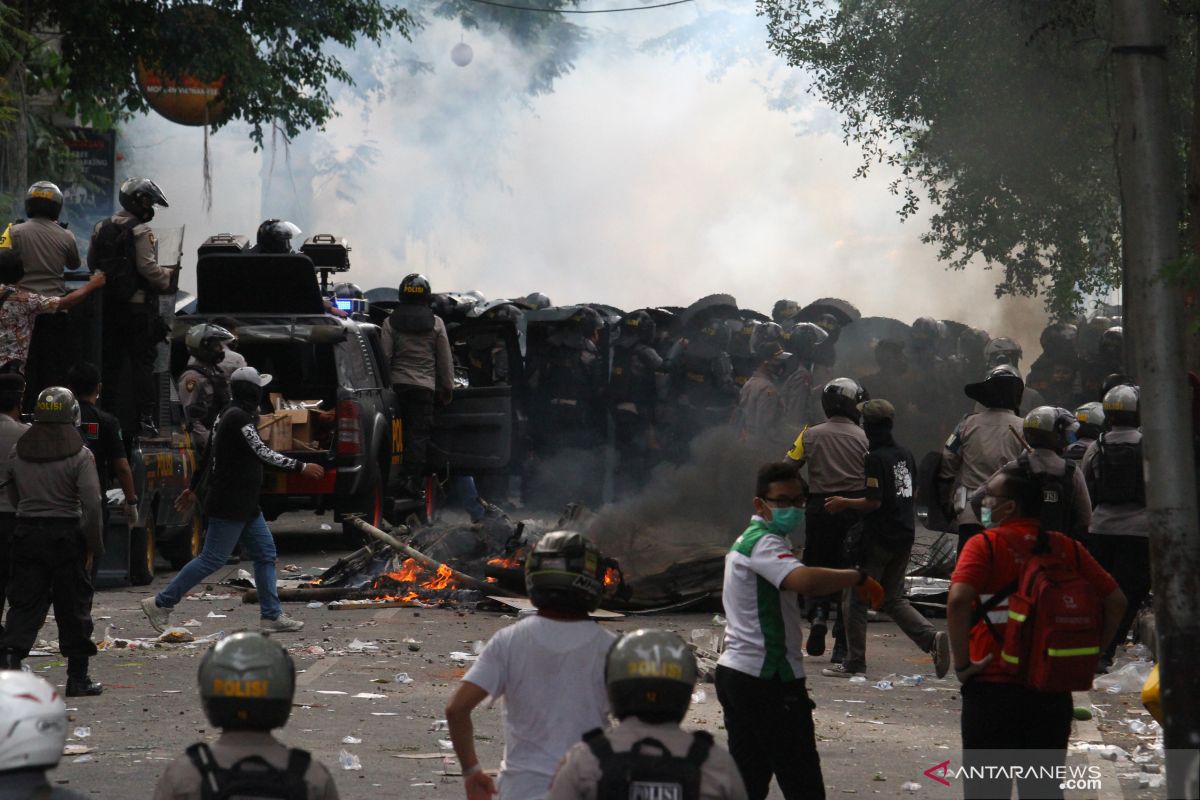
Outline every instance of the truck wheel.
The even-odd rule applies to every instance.
[[[193,513],[191,525],[176,532],[168,560],[174,570],[180,570],[191,560],[200,554],[202,549],[205,530],[202,518],[198,512]]]
[[[155,536],[157,527],[151,514],[144,526],[132,529],[130,536],[130,577],[132,585],[141,586],[150,584],[154,580],[155,569],[154,564],[156,547]]]

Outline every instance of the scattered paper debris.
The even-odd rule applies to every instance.
[[[388,716],[399,716],[398,712],[371,712],[371,716],[381,716],[379,717]]]
[[[342,740],[342,744],[362,744],[362,739],[350,735],[346,735]]]
[[[192,633],[185,628],[181,627],[172,627],[163,632],[161,635],[157,637],[157,641],[165,643],[182,643],[195,641]]]
[[[335,690],[314,690],[316,693],[326,695],[347,695],[347,692],[343,691]]]
[[[85,754],[73,759],[71,763],[75,764],[88,763],[94,761],[94,756],[89,754]]]
[[[700,689],[695,692],[693,692],[691,698],[693,704],[702,704],[707,702],[707,694],[704,689]]]
[[[908,792],[912,793],[916,793],[922,788],[920,783],[909,781],[902,784],[901,789]]]
[[[874,684],[874,688],[884,691],[888,691],[894,688],[893,684],[890,680],[882,679]]]
[[[318,609],[323,607],[324,603],[317,601],[312,601],[307,604],[306,607],[312,609]]]
[[[356,652],[377,651],[380,649],[376,642],[370,641],[362,641],[356,638],[346,646],[349,652]]]
[[[210,619],[218,619],[227,618],[227,615],[223,614],[217,614],[210,611],[206,616]]]
[[[182,624],[183,627],[201,627],[203,623],[196,619],[190,619]]]
[[[361,692],[353,695],[353,698],[366,699],[382,699],[387,697],[387,694],[376,693]]]
[[[451,740],[447,739],[440,739],[436,742],[440,748],[444,750],[453,750],[453,744]]]
[[[64,746],[63,753],[64,756],[74,756],[86,754],[94,751],[94,748],[80,743],[69,743]]]
[[[362,770],[361,762],[358,756],[346,750],[341,750],[339,754],[339,762],[343,770]]]
[[[407,672],[396,673],[393,680],[395,683],[407,685],[413,683],[414,681]]]
[[[448,731],[448,721],[443,719],[444,720],[437,720],[433,722],[429,730],[435,732],[442,731]]]
[[[73,738],[82,739],[89,737],[91,734],[91,728],[86,726],[75,727],[73,731]]]
[[[448,656],[451,661],[462,663],[472,662],[478,659],[477,655],[460,651],[452,651]]]

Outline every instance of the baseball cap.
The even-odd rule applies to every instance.
[[[230,377],[231,382],[243,381],[255,384],[260,387],[264,387],[270,383],[273,377],[269,374],[260,374],[255,368],[248,366],[237,368]]]
[[[864,422],[881,422],[887,420],[894,420],[895,414],[894,406],[890,402],[885,399],[871,399],[858,404],[857,408],[862,415]]]

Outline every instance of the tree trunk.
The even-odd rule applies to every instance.
[[[1168,762],[1168,796],[1194,798],[1197,744],[1200,740],[1200,601],[1200,545],[1195,470],[1191,437],[1192,421],[1184,351],[1184,304],[1181,292],[1161,279],[1160,268],[1178,258],[1179,242],[1175,166],[1171,143],[1165,40],[1161,5],[1143,0],[1113,0],[1113,67],[1118,103],[1118,165],[1122,202],[1125,290],[1134,312],[1124,323],[1137,342],[1137,370],[1142,386],[1140,406],[1145,446],[1147,507],[1151,522],[1151,556]]]

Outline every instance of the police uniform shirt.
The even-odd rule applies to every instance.
[[[157,254],[157,239],[150,227],[144,223],[139,223],[133,227],[135,267],[140,276],[157,292],[165,292],[170,284],[170,272],[158,265]],[[127,225],[137,219],[126,210],[121,210],[110,218],[112,222],[121,225]],[[140,289],[130,297],[130,303],[141,303],[145,301],[145,293]]]
[[[115,460],[126,456],[119,422],[116,417],[87,402],[80,402],[80,432],[87,447],[94,455],[102,494],[108,489],[112,475],[111,467]]]
[[[1092,505],[1083,469],[1077,466],[1073,471],[1073,493],[1072,498],[1073,530],[1064,532],[1079,538],[1085,535],[1089,529],[1092,519]],[[1057,477],[1064,476],[1067,466],[1067,461],[1052,450],[1041,448],[1032,451],[1028,456],[1030,466],[1035,473],[1042,473]],[[1018,462],[1014,460],[1004,465],[1003,469],[1015,468]]]
[[[1137,502],[1115,504],[1106,502],[1102,495],[1097,494],[1089,528],[1090,534],[1103,535],[1136,536],[1142,538],[1148,538],[1150,525],[1145,505]],[[1100,452],[1098,443],[1093,442],[1084,455],[1079,471],[1094,487],[1099,483]],[[1135,444],[1142,441],[1142,433],[1136,428],[1121,426],[1103,434],[1105,444]]]
[[[276,769],[283,770],[287,767],[289,749],[267,732],[253,731],[225,731],[209,746],[219,767],[228,768],[240,760],[252,756],[260,756]],[[200,785],[201,775],[188,756],[184,754],[177,758],[168,766],[155,787],[154,800],[200,800],[203,796]],[[327,768],[314,758],[304,777],[308,790],[308,800],[338,800],[339,795],[332,777]]]
[[[93,454],[83,445],[72,456],[52,461],[31,461],[19,458],[14,444],[7,467],[0,474],[0,484],[12,478],[7,488],[9,499],[16,506],[18,518],[56,518],[79,519],[90,552],[103,554],[101,493]]]
[[[570,749],[554,780],[546,800],[595,800],[601,773],[600,763],[587,744],[580,742]],[[673,756],[684,757],[693,743],[693,735],[673,723],[651,724],[630,715],[605,735],[616,753],[629,751],[635,743],[645,738],[653,738],[666,747]],[[725,748],[714,745],[701,768],[700,800],[746,800],[747,793],[736,764]]]
[[[784,431],[784,410],[783,399],[777,385],[768,377],[756,371],[741,389],[738,408],[744,433],[755,443],[786,445],[787,435]]]
[[[807,463],[810,493],[820,495],[862,493],[865,483],[864,460],[869,448],[868,438],[862,428],[848,418],[834,417],[825,422],[806,429],[796,438],[793,450],[787,454],[791,460]]]
[[[0,413],[0,476],[4,475],[10,458],[14,456],[14,445],[30,426],[17,420],[6,414]],[[10,501],[8,491],[0,491],[0,513],[15,513],[15,505]]]
[[[955,521],[957,525],[980,524],[971,505],[964,502],[960,488],[969,493],[981,486],[1004,465],[1016,459],[1023,450],[1022,437],[1023,419],[1007,409],[987,409],[962,419],[945,444],[939,477],[944,480],[953,480],[957,496],[955,507],[958,511]]]
[[[34,218],[11,226],[9,230],[11,245],[21,256],[25,272],[19,286],[27,291],[59,298],[67,293],[63,277],[64,269],[77,269],[81,263],[77,243],[74,236],[55,221],[43,218]]]

